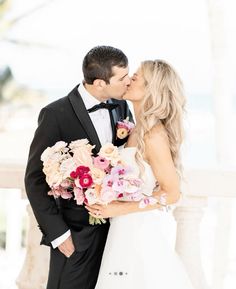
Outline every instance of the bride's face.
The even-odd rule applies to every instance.
[[[142,75],[141,68],[139,68],[133,75],[131,79],[131,82],[128,88],[126,93],[124,94],[123,99],[135,102],[141,101],[144,97],[145,91],[144,79]]]

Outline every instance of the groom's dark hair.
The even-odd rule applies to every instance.
[[[124,68],[128,66],[128,60],[126,55],[119,49],[109,46],[96,46],[89,51],[84,58],[83,63],[82,70],[83,68],[84,79],[85,83],[89,84],[93,84],[94,80],[99,79],[103,79],[108,85],[110,79],[113,75],[112,67],[116,66],[120,67],[124,67]]]

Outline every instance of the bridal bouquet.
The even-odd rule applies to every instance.
[[[132,201],[140,201],[140,207],[144,207],[148,204],[154,202],[153,198],[144,196],[141,191],[142,180],[133,174],[132,168],[123,161],[120,155],[117,147],[110,143],[108,143],[102,146],[97,156],[93,156],[92,151],[95,146],[90,145],[87,139],[79,139],[81,140],[72,141],[69,145],[65,142],[61,141],[57,142],[54,146],[46,148],[41,157],[43,164],[43,171],[46,176],[46,180],[50,188],[49,194],[56,198],[60,197],[66,199],[72,198],[76,201],[77,205],[87,204],[91,205],[96,203],[107,204],[115,200]],[[89,220],[90,224],[100,224],[105,222],[105,219],[95,218],[91,216]]]

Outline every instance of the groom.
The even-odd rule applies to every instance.
[[[89,216],[87,210],[82,206],[77,205],[73,199],[67,200],[60,198],[56,200],[48,194],[49,188],[46,182],[40,159],[41,154],[47,147],[52,146],[58,141],[70,142],[79,139],[87,138],[91,144],[96,145],[94,153],[98,152],[103,143],[112,142],[116,145],[121,145],[127,140],[119,140],[116,136],[116,122],[128,116],[132,119],[127,103],[121,99],[130,83],[128,72],[128,60],[126,56],[121,50],[108,46],[96,46],[88,52],[83,61],[83,67],[84,81],[73,89],[68,95],[44,107],[39,114],[38,125],[30,149],[28,162],[25,177],[25,186],[28,197],[43,236],[41,244],[51,246],[49,275],[47,289],[91,289],[95,287],[103,251],[106,240],[109,224],[97,225],[89,225]]]

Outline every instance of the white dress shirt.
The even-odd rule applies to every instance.
[[[106,109],[100,109],[93,112],[89,113],[89,115],[97,133],[100,141],[102,145],[108,142],[112,142],[112,129],[110,120],[109,111]],[[85,88],[83,84],[79,84],[78,90],[81,96],[87,110],[94,106],[95,105],[101,103],[97,99],[90,94],[89,93]]]
[[[89,115],[97,133],[101,144],[102,145],[108,142],[112,142],[112,129],[110,119],[109,111],[106,109],[100,109],[93,112],[89,113]],[[87,91],[82,83],[78,86],[78,91],[81,96],[87,110],[94,106],[95,105],[100,103],[101,102],[94,97]],[[53,247],[54,248],[58,247],[61,243],[62,244],[71,234],[69,229],[67,232],[62,235],[51,242],[51,243]]]

